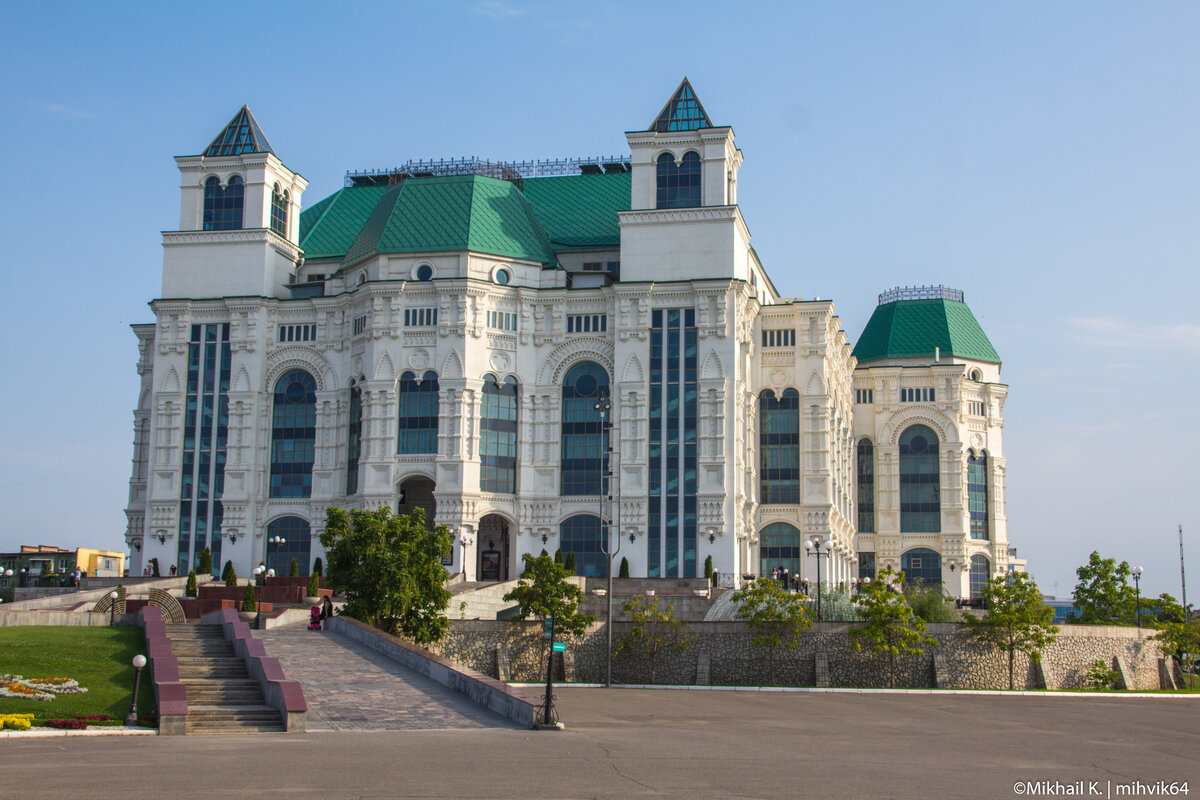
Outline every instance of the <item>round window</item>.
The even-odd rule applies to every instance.
[[[303,382],[299,380],[294,380],[287,385],[285,392],[285,396],[288,403],[297,403],[301,402],[305,399],[307,391]]]
[[[924,436],[918,435],[912,437],[908,445],[913,453],[923,453],[927,451],[928,447],[928,443]]]
[[[427,265],[423,265],[418,268],[416,275],[418,281],[429,281],[433,276],[433,270],[431,266]]]
[[[504,269],[500,269],[495,272],[494,280],[497,284],[506,285],[510,282],[510,273]]]
[[[589,397],[595,394],[598,385],[596,379],[592,376],[588,374],[583,374],[576,382],[575,387],[576,395],[584,397]]]

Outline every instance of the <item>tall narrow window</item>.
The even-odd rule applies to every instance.
[[[608,436],[601,410],[596,408],[597,403],[607,402],[609,395],[609,376],[601,366],[586,360],[571,367],[563,381],[562,430],[561,443],[561,494],[574,496],[583,495],[600,495],[602,482],[608,467]]]
[[[576,575],[586,577],[607,577],[608,572],[607,557],[603,549],[604,527],[598,515],[580,514],[563,521],[560,526],[560,540],[565,559],[567,553],[575,554]]]
[[[226,324],[192,325],[188,356],[181,479],[179,539],[176,564],[182,574],[186,572],[205,547],[209,547],[215,564],[219,562],[221,551],[221,529],[223,518],[223,489],[228,427],[228,394],[230,382],[231,351],[229,340],[230,325]]]
[[[979,554],[971,557],[970,566],[970,596],[973,598],[981,597],[981,591],[991,577],[991,563],[987,556]]]
[[[361,388],[356,385],[351,387],[350,395],[346,484],[346,495],[352,495],[358,493],[358,469],[361,445],[362,413]]]
[[[940,532],[940,505],[939,446],[936,434],[926,426],[916,425],[907,429],[900,437],[899,446],[901,525],[901,532]]]
[[[294,369],[284,374],[275,385],[273,401],[271,465],[269,497],[284,498],[311,497],[312,475],[315,451],[316,413],[316,381],[307,371]]]
[[[657,163],[657,197],[656,207],[660,209],[674,208],[697,207],[701,206],[701,164],[699,156],[695,151],[686,152],[678,165],[672,153],[664,153],[659,156]]]
[[[760,537],[760,576],[770,575],[772,570],[778,567],[786,568],[790,575],[799,575],[801,567],[801,533],[797,528],[787,523],[777,522],[766,526],[762,531]]]
[[[226,187],[222,188],[219,179],[214,176],[206,180],[204,195],[203,230],[208,231],[237,230],[243,227],[244,184],[241,177],[235,175],[230,178]]]
[[[776,398],[774,392],[768,389],[760,393],[760,473],[761,503],[766,505],[777,504],[796,504],[800,502],[799,414],[799,395],[795,389],[786,389],[780,399]]]
[[[515,494],[518,410],[518,386],[516,380],[511,376],[502,383],[498,383],[495,375],[484,375],[482,407],[480,454],[481,458],[480,487],[482,491]]]
[[[986,452],[980,452],[977,457],[973,450],[968,453],[968,500],[970,516],[970,530],[972,539],[989,540],[990,536],[988,508],[989,499],[988,490],[988,468]]]
[[[279,183],[273,185],[270,227],[272,231],[283,237],[287,237],[287,230],[289,197],[287,189],[281,190]]]
[[[418,383],[413,372],[406,371],[401,376],[398,388],[399,401],[398,416],[398,454],[432,454],[437,452],[439,382],[436,372],[427,371]]]
[[[857,520],[859,533],[875,533],[874,495],[874,462],[873,443],[868,439],[864,438],[857,445]]]

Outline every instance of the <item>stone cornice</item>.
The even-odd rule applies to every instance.
[[[736,205],[726,205],[722,206],[680,208],[672,209],[649,209],[618,212],[621,227],[637,225],[654,225],[684,222],[708,222],[731,221],[740,219],[740,211]]]
[[[163,247],[171,247],[201,245],[254,243],[269,244],[286,257],[296,261],[304,252],[296,245],[267,228],[256,228],[225,231],[162,231]]]

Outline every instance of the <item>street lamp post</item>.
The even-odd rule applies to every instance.
[[[1131,570],[1135,582],[1136,602],[1136,611],[1137,627],[1141,628],[1140,613],[1140,578],[1144,571],[1143,567],[1137,566]]]
[[[115,624],[115,607],[119,592],[113,591],[109,593],[110,603],[110,628]]]
[[[278,553],[278,546],[282,544],[286,541],[282,536],[276,535],[267,539],[267,563],[269,567],[271,545],[275,545],[276,553]]]
[[[256,606],[256,611],[255,628],[261,630],[263,626],[262,619],[262,589],[267,578],[276,576],[274,569],[267,569],[261,565],[253,569],[257,587],[257,592],[258,598]]]
[[[611,675],[613,640],[612,624],[613,610],[613,560],[621,545],[619,534],[615,550],[612,545],[611,525],[606,525],[604,515],[604,501],[607,494],[611,505],[611,461],[606,471],[604,459],[599,466],[601,474],[599,500],[599,515],[602,532],[603,552],[607,555],[606,627],[607,645],[606,656],[606,687],[611,688]],[[611,402],[607,396],[602,396],[594,405],[594,409],[599,412],[602,431],[605,437],[605,454],[610,457],[612,453],[611,438]]]
[[[816,558],[817,572],[817,600],[818,622],[822,621],[821,596],[821,556],[831,557],[831,552],[833,548],[833,544],[831,539],[823,542],[815,537],[805,541],[804,545],[808,556]]]
[[[143,667],[145,667],[147,660],[144,655],[138,654],[132,660],[132,664],[135,669],[135,673],[132,697],[130,709],[124,721],[125,726],[137,726],[137,702],[140,673]]]

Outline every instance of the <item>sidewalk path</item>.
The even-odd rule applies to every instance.
[[[261,639],[269,656],[278,658],[287,678],[301,683],[308,706],[307,731],[364,731],[511,728],[510,722],[464,697],[355,642],[332,633],[287,628],[253,632],[254,637]]]

